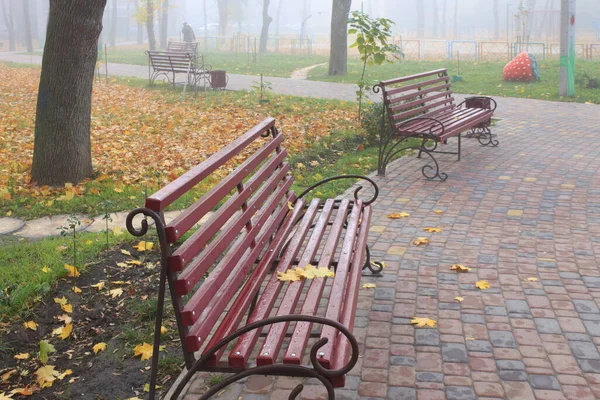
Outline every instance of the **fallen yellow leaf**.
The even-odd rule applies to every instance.
[[[30,354],[28,353],[19,353],[14,356],[15,359],[22,360],[26,360],[30,358]]]
[[[58,320],[64,322],[65,324],[73,322],[72,321],[72,317],[67,314],[63,314],[56,317]]]
[[[291,212],[292,211],[294,210],[294,206],[293,206],[292,202],[288,201],[288,208]]]
[[[76,293],[81,293],[82,291],[79,287],[75,286],[73,286],[72,289],[73,292]]]
[[[483,281],[477,281],[475,286],[481,290],[485,290],[491,287],[488,281],[487,281],[481,280]]]
[[[32,321],[26,321],[28,322],[24,322],[23,324],[26,329],[28,329],[36,331],[38,326],[38,325],[36,322]]]
[[[434,213],[438,214],[442,214],[444,212],[441,210],[437,209],[433,211],[435,212]]]
[[[68,301],[64,295],[62,298],[54,298],[54,302],[61,305],[68,304]]]
[[[41,272],[47,273],[51,272],[51,269],[46,266],[44,266],[41,270],[43,271]]]
[[[277,273],[279,281],[289,281],[293,282],[295,281],[299,281],[301,278],[295,270],[289,270],[284,273],[278,271]]]
[[[68,313],[72,313],[73,309],[72,305],[70,304],[61,304],[61,309],[66,312]]]
[[[362,284],[362,288],[367,289],[369,289],[376,288],[376,284],[370,283],[364,283],[366,284]]]
[[[12,211],[10,209],[6,214],[7,217],[10,217],[12,215]]]
[[[144,386],[143,391],[145,392],[149,392],[150,387],[149,383],[146,383]],[[126,400],[140,400],[142,399],[134,398],[131,398],[129,399]],[[162,386],[158,385],[156,385],[155,388],[158,389],[162,388]]]
[[[72,374],[72,370],[71,369],[67,369],[62,373],[60,373],[57,377],[58,380],[62,380],[67,376]]]
[[[454,297],[455,300],[459,302],[465,301],[464,300],[464,298],[459,296]]]
[[[472,268],[464,266],[465,265],[459,264],[455,264],[451,266],[450,269],[459,272],[468,272],[472,270]]]
[[[52,335],[58,336],[63,340],[67,339],[71,334],[72,332],[72,323],[67,323],[64,327],[60,327],[55,329],[52,331]]]
[[[80,276],[80,273],[76,267],[65,263],[64,268],[68,271],[67,276],[70,277],[75,277],[75,278]]]
[[[435,320],[429,318],[419,317],[414,317],[410,322],[411,324],[415,324],[419,327],[423,327],[427,326],[431,327],[435,327],[437,323]]]
[[[89,285],[94,288],[95,288],[99,291],[103,290],[105,286],[105,281],[101,281],[98,283],[93,285]]]
[[[397,219],[410,217],[410,214],[405,212],[401,212],[399,213],[392,213],[387,215],[387,218],[392,219]]]
[[[10,393],[12,394],[10,395],[18,394],[26,396],[32,396],[35,391],[39,391],[39,388],[35,387],[31,387],[28,385],[24,388],[19,388],[13,389]]]
[[[102,342],[98,343],[93,346],[93,350],[94,354],[97,354],[102,351],[106,350],[107,345],[105,342]]]
[[[126,262],[126,264],[139,266],[140,264],[141,266],[142,262],[138,260],[130,260]]]
[[[161,326],[161,331],[160,329],[161,335],[162,335],[166,334],[168,331],[168,330],[165,326]]]
[[[132,246],[135,248],[140,252],[149,251],[153,249],[154,245],[154,243],[152,242],[140,241],[136,246]]]
[[[92,240],[88,240],[84,243],[87,245],[88,245],[88,246],[93,244],[93,241]]]
[[[113,298],[115,298],[121,296],[123,293],[123,289],[121,288],[115,288],[117,289],[109,290],[109,291],[107,295],[109,295]]]
[[[118,193],[122,193],[123,191],[123,189],[117,187],[116,186],[113,190]]]
[[[316,268],[315,266],[309,264],[303,268],[295,268],[294,270],[296,274],[303,278],[309,279],[329,277],[334,277],[335,273],[327,268],[323,267]]]
[[[433,227],[426,227],[425,226],[424,231],[432,233],[437,233],[441,232],[441,228]]]
[[[47,366],[40,367],[35,373],[37,377],[36,379],[38,384],[40,388],[51,387],[57,376],[59,376],[59,372],[55,370],[55,367],[51,365],[45,365]]]
[[[538,280],[538,279],[534,277],[531,277],[527,278],[527,281],[532,282],[537,282]]]
[[[3,382],[7,382],[13,374],[17,372],[17,370],[15,369],[11,370],[10,370],[2,375],[1,378]]]
[[[141,360],[143,361],[151,358],[153,353],[153,349],[152,345],[149,344],[144,342],[142,345],[137,345],[134,349],[134,357],[139,356],[137,355],[141,356]]]
[[[418,246],[422,244],[427,244],[429,243],[429,239],[425,237],[418,237],[417,239],[413,240],[412,244],[416,246]]]
[[[119,235],[123,234],[123,229],[118,226],[116,226],[112,228],[112,232],[115,236],[119,236]]]
[[[122,249],[121,248],[120,252],[125,255],[131,256],[131,254],[128,250]]]

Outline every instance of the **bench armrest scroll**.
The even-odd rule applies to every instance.
[[[372,186],[374,190],[374,195],[370,199],[363,201],[363,205],[369,205],[373,203],[377,198],[379,193],[379,189],[376,183],[372,179],[365,176],[359,175],[338,175],[340,176],[335,176],[324,179],[312,185],[305,190],[299,195],[298,195],[297,199],[303,198],[307,194],[316,188],[322,185],[335,180],[348,179],[353,179],[357,180],[360,179],[368,181]],[[355,201],[359,201],[359,193],[363,188],[363,186],[359,186],[354,192],[354,197]]]

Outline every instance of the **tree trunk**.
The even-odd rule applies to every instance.
[[[130,36],[130,23],[131,17],[130,4],[130,0],[126,1],[126,11],[125,30],[125,40],[129,42]]]
[[[29,0],[21,0],[23,7],[24,28],[25,40],[25,44],[28,52],[33,52],[33,45],[31,28],[31,24],[29,6]]]
[[[268,14],[268,9],[270,4],[270,0],[263,0],[262,21],[262,26],[260,38],[259,53],[267,53],[267,44],[269,28],[270,25],[273,20]]]
[[[275,28],[275,35],[277,39],[279,36],[280,24],[281,8],[283,0],[279,0],[278,3],[275,22],[276,23]]]
[[[500,35],[500,31],[499,10],[499,0],[494,0],[493,6],[494,24],[494,38],[495,40],[499,40]]]
[[[6,0],[2,0],[2,10],[6,27],[8,32],[9,47],[9,51],[15,51],[16,47],[15,46],[14,17],[13,12],[13,7],[12,0],[8,0],[8,8],[6,5]]]
[[[109,42],[112,47],[115,47],[116,43],[116,37],[117,19],[118,15],[117,8],[117,0],[113,0],[112,4],[111,15],[110,31]]]
[[[459,35],[458,16],[458,0],[455,0],[454,15],[454,40],[459,39]]]
[[[90,140],[91,104],[94,70],[97,57],[97,43],[102,27],[102,17],[107,0],[50,0],[50,11],[37,102],[33,161],[31,174],[34,181],[41,185],[63,185],[68,182],[75,184],[90,176],[92,172],[91,145]]]
[[[222,37],[226,36],[227,28],[228,15],[227,6],[227,0],[218,0],[219,23],[219,29],[218,34]]]
[[[439,29],[438,31],[439,25],[439,16],[437,0],[432,0],[433,12],[433,16],[432,33],[434,38],[437,38],[439,34]]]
[[[416,0],[417,12],[417,38],[419,39],[423,39],[424,37],[424,7],[423,0]]]
[[[153,0],[146,0],[147,14],[146,26],[148,35],[149,50],[156,50],[156,40],[154,30],[154,19]]]
[[[161,9],[160,33],[160,47],[165,50],[167,46],[168,34],[168,16],[169,0],[162,0],[160,5]]]
[[[331,25],[329,69],[328,74],[330,76],[347,74],[347,61],[348,47],[347,38],[348,40],[347,26],[348,18],[351,5],[351,0],[333,0]]]
[[[441,34],[442,38],[446,39],[447,37],[447,0],[442,0],[442,7],[441,28]]]
[[[137,44],[143,44],[144,38],[143,28],[144,29],[143,24],[137,22]],[[136,15],[139,11],[139,6],[140,8],[139,0],[134,0],[134,4],[136,11]]]

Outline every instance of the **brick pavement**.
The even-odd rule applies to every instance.
[[[459,400],[500,398],[511,399],[600,399],[600,270],[597,266],[600,256],[600,149],[592,143],[600,131],[600,106],[590,105],[540,102],[544,107],[527,108],[524,104],[505,105],[512,118],[502,121],[494,130],[501,140],[500,148],[483,148],[474,140],[464,140],[464,159],[458,163],[449,156],[440,156],[441,165],[450,176],[446,182],[427,182],[418,171],[421,161],[411,157],[391,163],[386,178],[377,178],[381,189],[370,234],[373,254],[388,265],[382,278],[366,277],[362,281],[376,283],[376,290],[361,289],[355,332],[361,344],[361,358],[349,377],[347,388],[335,390],[339,399],[438,399]],[[299,379],[254,378],[221,394],[222,399],[284,399]],[[324,399],[324,389],[309,380],[299,399]],[[414,315],[431,317],[439,322],[437,328],[415,328],[408,323]],[[448,269],[456,262],[473,268],[471,272],[458,274]],[[430,245],[416,247],[410,243],[417,235],[430,237]],[[387,219],[389,212],[410,212],[409,219]],[[474,288],[477,280],[488,280],[492,287],[484,291]],[[202,391],[203,381],[199,376],[189,393]],[[423,232],[426,226],[443,228],[441,233]],[[456,295],[464,298],[462,304],[455,300]],[[514,99],[500,99],[506,104]]]

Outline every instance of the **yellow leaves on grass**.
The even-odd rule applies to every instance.
[[[472,270],[472,268],[465,266],[461,264],[455,264],[451,266],[450,269],[451,270],[459,272],[468,272]]]
[[[425,237],[418,237],[418,238],[412,241],[412,244],[416,246],[429,244],[429,239]]]
[[[45,266],[41,268],[42,272],[46,273],[50,273],[51,271],[51,269],[46,266]]]
[[[426,326],[431,327],[435,327],[437,323],[435,320],[429,318],[421,317],[415,317],[409,322],[412,324],[417,325],[417,327],[424,327]]]
[[[331,270],[325,267],[320,267],[318,268],[310,264],[302,268],[297,267],[292,270],[288,270],[284,273],[278,271],[278,279],[281,281],[292,281],[290,282],[298,281],[302,279],[310,279],[319,278],[334,277],[335,273]]]
[[[437,227],[425,227],[423,230],[430,233],[437,233],[441,232],[441,228]]]
[[[367,289],[371,289],[376,288],[376,284],[370,283],[364,283],[366,284],[362,284],[362,288]]]
[[[28,322],[24,322],[23,324],[26,329],[28,329],[36,331],[38,326],[38,325],[36,322],[32,321],[26,321]]]
[[[405,212],[401,212],[399,213],[392,213],[387,215],[387,218],[390,219],[398,219],[410,217],[410,214]]]
[[[75,278],[80,276],[80,273],[76,267],[68,264],[65,264],[64,267],[68,272],[67,271],[67,276],[69,277],[73,277]]]
[[[153,249],[154,245],[154,243],[152,242],[140,241],[136,246],[132,246],[135,248],[140,252],[149,251]]]
[[[474,285],[481,290],[485,290],[491,287],[488,281],[483,280],[475,282],[477,283]]]
[[[92,347],[94,354],[97,354],[102,351],[106,350],[107,345],[105,342],[101,342],[96,344]]]
[[[151,358],[153,353],[153,349],[152,345],[149,344],[144,342],[142,345],[137,345],[134,349],[134,357],[141,356],[141,361],[147,360]]]

